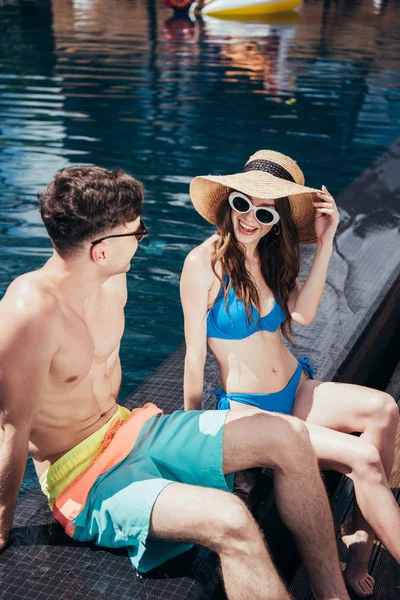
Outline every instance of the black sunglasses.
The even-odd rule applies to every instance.
[[[139,227],[137,231],[128,233],[108,235],[93,241],[90,243],[93,245],[97,244],[107,239],[114,238],[134,236],[136,237],[138,242],[142,241],[144,237],[144,236],[148,234],[148,232],[145,225],[143,221],[140,221]]]

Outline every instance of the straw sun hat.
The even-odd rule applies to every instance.
[[[278,152],[269,150],[260,150],[250,157],[241,173],[231,175],[215,176],[211,175],[194,177],[190,185],[190,196],[194,206],[201,216],[211,223],[215,225],[219,206],[222,202],[227,201],[229,193],[233,190],[239,191],[247,195],[266,200],[288,197],[292,215],[299,232],[299,242],[304,243],[312,243],[316,241],[314,222],[315,218],[315,209],[312,203],[315,199],[315,192],[322,191],[304,186],[304,175],[294,160]]]

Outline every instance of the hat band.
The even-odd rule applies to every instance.
[[[268,173],[279,178],[294,182],[295,184],[295,180],[289,172],[285,168],[278,164],[274,162],[267,160],[258,159],[247,163],[243,169],[243,172],[254,171],[263,171]]]

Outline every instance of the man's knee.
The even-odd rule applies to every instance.
[[[288,424],[288,433],[286,439],[288,444],[285,448],[285,452],[286,466],[294,467],[297,471],[300,465],[309,467],[311,465],[317,466],[317,459],[311,441],[309,431],[305,423],[301,420],[295,417],[290,417]]]
[[[311,448],[311,443],[310,438],[309,431],[304,421],[295,417],[290,417],[289,420],[290,429],[294,438],[302,444],[307,445]]]
[[[214,549],[218,552],[235,550],[235,547],[249,542],[254,535],[255,523],[253,518],[244,503],[238,498],[232,494],[226,497],[222,507],[216,507],[215,516],[213,520],[213,543]]]
[[[316,462],[315,454],[312,446],[308,429],[305,423],[296,417],[282,415],[277,417],[273,425],[273,451],[274,455],[272,457],[275,468],[294,468],[298,469],[299,465],[305,462],[308,464],[312,461]],[[265,423],[267,432],[268,432],[268,426],[271,430],[271,421]]]
[[[281,441],[282,447],[297,450],[295,449],[308,452],[313,453],[309,432],[305,423],[296,417],[288,416],[279,423],[279,427],[277,432]]]
[[[264,411],[260,411],[255,413],[252,418],[258,421],[264,432],[272,429],[271,433],[280,438],[286,443],[290,444],[292,440],[298,440],[302,443],[310,443],[310,438],[307,426],[301,419],[289,415],[277,413],[273,415],[274,421],[271,423],[271,413],[265,413]]]

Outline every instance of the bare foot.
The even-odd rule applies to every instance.
[[[368,542],[368,534],[362,531],[358,531],[352,534],[342,536],[343,541],[349,549],[349,559],[344,572],[344,579],[348,587],[360,598],[366,598],[372,595],[374,590],[375,580],[368,572],[368,565],[371,551]]]

